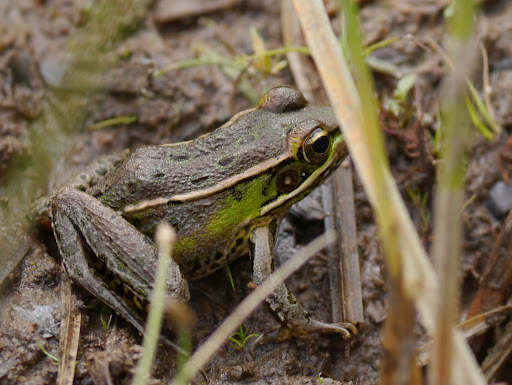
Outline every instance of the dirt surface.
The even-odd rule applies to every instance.
[[[89,106],[84,124],[49,173],[48,184],[50,191],[98,156],[143,145],[190,140],[223,124],[233,114],[254,105],[237,90],[238,83],[217,66],[205,65],[170,71],[154,79],[153,72],[211,49],[227,61],[239,53],[253,54],[250,28],[257,29],[268,48],[282,47],[279,1],[205,1],[178,2],[159,0],[142,18],[139,26],[113,48],[119,60],[108,70],[103,92],[95,94],[95,103]],[[375,70],[383,126],[393,173],[427,251],[432,239],[431,211],[435,177],[434,138],[441,80],[447,70],[440,55],[424,47],[429,40],[442,44],[445,34],[443,9],[431,2],[402,1],[398,2],[364,2],[361,12],[367,44],[397,35],[399,41],[376,51],[371,56],[394,66],[390,74]],[[203,371],[211,384],[377,384],[381,351],[381,328],[386,318],[387,294],[384,262],[380,250],[372,211],[355,173],[355,198],[365,320],[358,336],[349,341],[333,335],[312,335],[278,343],[269,343],[240,350],[228,342]],[[80,29],[88,2],[77,0],[10,0],[0,2],[0,121],[0,173],[4,173],[17,156],[29,153],[38,144],[31,141],[32,122],[41,112],[41,103],[61,72],[69,37]],[[498,181],[508,182],[511,172],[510,130],[512,126],[512,3],[507,1],[484,1],[478,31],[488,55],[492,106],[505,133],[489,142],[474,130],[467,170],[467,197],[474,197],[464,212],[465,236],[463,263],[463,310],[472,297],[479,278],[501,228],[505,212],[489,211],[490,192]],[[0,382],[7,384],[53,384],[57,378],[57,367],[47,353],[58,355],[61,316],[63,312],[61,262],[51,233],[41,229],[33,235],[28,253],[2,286],[0,323]],[[98,384],[105,370],[110,371],[117,385],[130,383],[142,339],[131,326],[115,314],[107,328],[101,323],[112,314],[90,295],[76,290],[83,316],[74,384]],[[251,264],[247,258],[230,265],[236,291],[232,289],[225,269],[191,285],[191,306],[198,318],[193,332],[193,343],[197,347],[249,292]],[[326,255],[319,255],[287,281],[300,302],[318,319],[331,319]],[[276,249],[281,262],[287,259],[323,230],[323,222],[314,216],[303,218],[295,216],[284,220]],[[274,85],[295,85],[288,68],[266,77],[250,68],[245,76],[258,98]],[[385,108],[400,76],[416,72],[417,81],[398,117]],[[169,383],[175,374],[176,363],[174,351],[161,346],[153,374],[155,383]],[[261,305],[243,325],[252,333],[264,334],[279,327],[266,307]],[[122,116],[136,116],[136,122],[90,130],[92,124]],[[477,350],[479,360],[500,333],[499,325],[495,335]],[[475,85],[481,91],[483,68],[479,61]],[[510,363],[495,380],[510,381]],[[339,18],[334,11],[331,16],[334,29],[339,31]],[[318,190],[307,199],[322,201]],[[174,3],[189,4],[189,10]]]

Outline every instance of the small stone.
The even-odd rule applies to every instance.
[[[487,198],[485,204],[487,208],[493,216],[499,219],[505,217],[512,208],[512,183],[508,185],[502,181],[498,181],[491,189]]]

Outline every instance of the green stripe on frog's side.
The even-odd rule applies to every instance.
[[[248,250],[247,240],[251,229],[283,217],[291,205],[301,199],[329,175],[348,154],[331,107],[309,105],[300,92],[287,87],[277,87],[268,92],[258,107],[237,114],[227,123],[210,134],[204,135],[192,141],[168,145],[142,147],[135,152],[120,166],[110,172],[95,186],[87,192],[118,212],[142,232],[151,237],[157,224],[165,220],[177,229],[178,239],[174,258],[187,278],[196,279],[209,274]]]

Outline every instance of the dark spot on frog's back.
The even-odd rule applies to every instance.
[[[181,162],[186,161],[190,159],[190,155],[187,153],[182,152],[180,153],[173,153],[169,154],[169,160],[172,162]]]
[[[218,164],[223,167],[225,167],[229,165],[234,161],[235,157],[233,156],[227,156],[223,158],[221,158],[218,162]]]

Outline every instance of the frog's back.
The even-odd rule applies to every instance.
[[[192,141],[168,145],[152,146],[144,146],[138,149],[121,165],[106,175],[89,193],[116,210],[145,201],[161,198],[171,199],[175,195],[198,193],[218,186],[231,178],[237,177],[270,158],[276,158],[283,152],[284,140],[279,138],[261,142],[261,132],[251,130],[235,132],[231,127],[222,127],[211,134]]]
[[[329,124],[336,124],[330,107],[306,106],[293,111],[277,112],[259,108],[246,111],[233,117],[228,123],[211,133],[191,141],[173,144],[156,146],[145,146],[138,149],[120,166],[110,172],[94,187],[89,192],[107,205],[118,210],[130,205],[136,205],[143,201],[152,201],[160,199],[171,199],[176,195],[200,193],[212,189],[220,189],[231,180],[239,180],[265,169],[264,163],[274,163],[288,152],[287,134],[292,127],[304,120],[316,117],[329,120]]]

